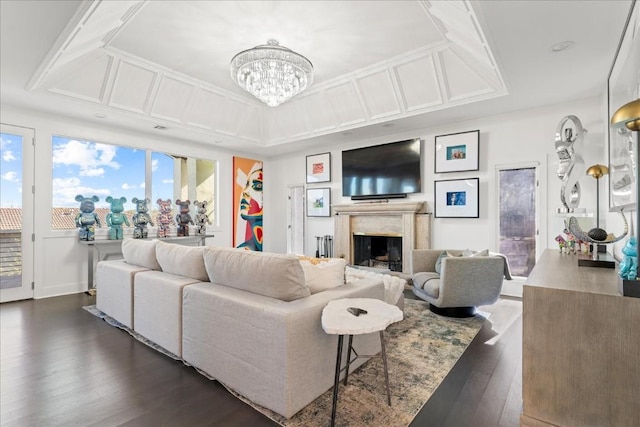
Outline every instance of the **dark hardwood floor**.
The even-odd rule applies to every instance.
[[[0,304],[0,426],[272,426],[276,424],[231,395],[215,381],[208,380],[194,370],[155,351],[80,308],[95,302],[95,297],[84,294]],[[505,299],[488,308],[492,315],[459,361],[415,419],[411,426],[517,426],[521,409],[521,301]],[[414,298],[409,291],[405,297]]]

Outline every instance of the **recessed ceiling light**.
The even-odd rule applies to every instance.
[[[214,140],[213,142],[216,144],[220,144],[224,142],[221,140]]]
[[[341,134],[344,136],[349,136],[353,135],[353,133],[348,131],[344,132]]]
[[[393,123],[386,123],[381,126],[387,128],[393,127],[396,125]]]
[[[575,45],[575,41],[571,41],[567,40],[569,41],[563,41],[555,44],[550,47],[552,48],[550,48],[552,52],[560,52],[568,49],[574,46]]]
[[[97,113],[93,115],[97,118],[103,119],[107,117],[105,114]]]

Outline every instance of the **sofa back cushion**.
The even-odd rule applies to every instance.
[[[204,254],[204,263],[210,282],[286,301],[293,301],[310,295],[310,290],[306,284],[303,270],[297,256],[228,248],[206,247]]]
[[[208,281],[208,276],[204,264],[203,254],[205,247],[199,246],[186,246],[178,244],[167,243],[162,241],[158,241],[156,247],[156,256],[162,270],[164,272],[191,278],[201,281]]]
[[[346,260],[339,258],[313,258],[300,256],[299,259],[304,272],[305,281],[310,290],[311,294],[313,294],[337,287],[345,284],[345,278]]]
[[[156,245],[159,241],[155,239],[151,240],[134,239],[132,238],[127,238],[122,241],[121,248],[124,260],[126,263],[143,267],[154,270],[160,270],[161,267],[157,260],[156,253]]]

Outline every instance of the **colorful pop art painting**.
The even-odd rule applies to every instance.
[[[263,229],[262,225],[263,213],[263,162],[256,160],[239,157],[233,157],[234,184],[233,197],[233,227],[233,247],[257,251],[262,251],[263,243]]]

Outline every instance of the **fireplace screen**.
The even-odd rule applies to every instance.
[[[397,271],[402,271],[402,237],[388,236],[358,235],[354,235],[354,265],[372,267]]]

